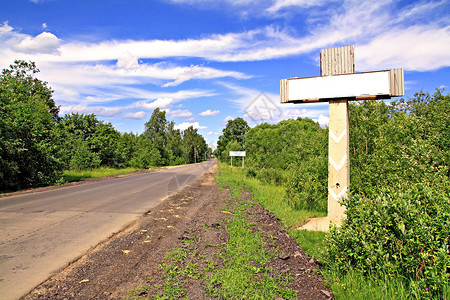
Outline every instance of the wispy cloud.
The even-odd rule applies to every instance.
[[[198,114],[201,116],[215,116],[219,114],[221,112],[217,110],[212,111],[209,109],[205,111],[204,111]]]
[[[140,101],[135,103],[134,106],[136,108],[142,108],[148,110],[153,110],[157,108],[164,109],[164,108],[168,108],[175,100],[172,98],[166,97],[168,98],[159,98],[153,101]]]
[[[2,64],[18,51],[30,55],[31,60],[54,63],[116,61],[115,67],[103,65],[95,71],[105,77],[126,76],[127,80],[134,81],[142,77],[148,80],[167,80],[163,86],[175,86],[192,79],[207,79],[225,77],[244,79],[251,76],[239,72],[215,69],[203,66],[176,67],[172,66],[138,64],[139,59],[153,58],[160,59],[175,57],[198,57],[212,61],[231,62],[265,60],[307,53],[313,50],[344,43],[356,44],[371,56],[363,55],[362,65],[370,65],[363,60],[384,61],[392,57],[399,57],[404,54],[404,48],[409,49],[412,43],[427,43],[431,42],[432,46],[423,51],[412,51],[405,59],[409,70],[423,70],[423,64],[420,58],[425,55],[436,58],[428,63],[428,69],[435,69],[450,65],[447,54],[450,50],[448,40],[450,35],[448,15],[437,13],[447,7],[444,1],[431,4],[423,2],[414,3],[404,8],[398,8],[393,0],[374,1],[370,0],[343,0],[339,1],[318,1],[315,5],[331,4],[333,9],[321,10],[321,15],[313,14],[309,17],[312,21],[308,34],[297,36],[290,30],[269,26],[236,33],[213,34],[197,39],[169,40],[114,40],[91,43],[76,41],[63,42],[51,33],[45,32],[35,37],[23,35],[15,32],[6,23],[0,31],[6,37],[6,46],[0,51]],[[295,6],[308,6],[306,1],[294,0],[272,1],[270,5],[274,10]],[[432,27],[427,21],[420,22],[421,16],[435,14],[438,19]],[[390,53],[377,51],[384,41],[388,42]],[[237,5],[235,1],[228,1],[229,5]],[[412,16],[419,22],[411,22]],[[399,33],[402,39],[394,39]],[[408,45],[403,47],[406,40]]]
[[[271,6],[266,9],[267,11],[271,13],[275,13],[279,11],[280,10],[287,8],[298,7],[306,8],[314,6],[321,6],[327,3],[337,1],[323,0],[317,0],[313,1],[309,0],[275,0]]]
[[[188,118],[194,115],[188,110],[183,110],[179,109],[177,110],[171,110],[169,113],[172,119],[173,118]]]
[[[123,119],[133,119],[138,120],[143,119],[148,115],[143,111],[137,111],[139,112],[132,113],[128,113],[123,116]]]
[[[80,104],[76,105],[67,105],[63,106],[59,109],[61,114],[65,114],[76,113],[76,112],[86,114],[94,114],[98,116],[105,117],[112,117],[116,116],[120,114],[124,111],[125,108],[121,107],[116,107],[94,106],[88,106],[83,104]]]

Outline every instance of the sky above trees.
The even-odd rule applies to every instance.
[[[201,0],[105,0],[91,1],[71,0],[17,0],[3,2],[0,12],[0,69],[7,68],[16,59],[33,60],[41,71],[40,78],[47,81],[55,91],[54,98],[62,113],[95,113],[100,119],[110,122],[120,131],[142,133],[154,109],[158,107],[166,111],[167,117],[183,130],[192,125],[213,145],[230,118],[244,117],[251,127],[263,121],[274,123],[282,119],[301,117],[308,117],[326,126],[328,118],[327,104],[279,105],[279,80],[283,78],[319,76],[319,54],[321,48],[355,45],[356,68],[358,72],[394,68],[405,68],[406,98],[421,90],[432,92],[437,88],[445,88],[450,82],[450,1],[342,0],[320,0],[316,1],[294,0],[231,0],[223,1]]]

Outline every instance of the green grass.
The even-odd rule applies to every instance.
[[[289,277],[284,277],[275,270],[267,267],[266,264],[277,254],[265,250],[264,246],[268,242],[262,237],[260,232],[254,232],[245,212],[253,203],[244,201],[224,210],[233,212],[226,222],[226,230],[229,235],[229,239],[223,250],[215,255],[222,260],[222,266],[207,277],[208,283],[207,290],[212,297],[216,297],[220,299],[278,299],[281,297],[284,299],[296,299],[296,294],[294,290],[287,288],[289,282],[293,279]]]
[[[320,261],[323,261],[325,249],[325,239],[328,234],[323,232],[301,230],[295,229],[288,229],[288,234],[295,239],[298,244],[301,245],[302,249],[309,255],[315,258]]]
[[[295,229],[301,224],[311,217],[320,217],[325,215],[318,212],[314,212],[302,210],[294,210],[284,199],[284,188],[263,183],[253,178],[247,178],[239,167],[231,170],[230,166],[225,164],[220,164],[220,168],[218,172],[217,181],[222,187],[226,186],[230,188],[232,193],[236,195],[245,187],[251,190],[253,198],[279,218],[281,223],[287,227],[288,232],[297,242],[303,249],[307,253],[320,261],[324,261],[326,244],[325,239],[330,234],[319,232],[311,232]],[[391,299],[419,299],[420,294],[414,282],[406,282],[403,278],[395,277],[387,277],[382,281],[373,279],[365,276],[355,271],[343,274],[335,270],[330,266],[324,265],[321,272],[334,294],[336,299],[359,299],[363,300],[370,299],[390,300]],[[442,296],[442,299],[450,299],[450,288],[447,288]]]
[[[124,174],[130,173],[141,169],[136,168],[119,168],[121,169],[113,168],[109,168],[104,167],[100,168],[83,170],[67,170],[63,172],[62,178],[63,178],[61,183],[66,183],[80,180],[86,178],[93,178],[113,175]]]
[[[325,269],[322,273],[323,276],[329,280],[331,289],[332,289],[336,299],[347,299],[364,300],[368,299],[385,300],[398,299],[402,300],[411,299],[422,299],[431,298],[432,300],[431,294],[423,293],[414,282],[407,283],[405,279],[398,277],[389,277],[385,276],[384,280],[375,280],[369,277],[366,277],[356,271],[351,271],[347,274],[343,274],[332,269]],[[450,299],[450,290],[447,290],[447,296],[443,295],[442,299]]]
[[[231,171],[231,167],[220,162],[220,168],[218,172],[217,181],[222,187],[229,186],[232,191],[240,191],[240,187],[245,187],[253,191],[252,197],[262,205],[277,216],[281,220],[283,224],[291,228],[294,228],[299,226],[306,222],[309,218],[327,216],[321,212],[317,212],[304,210],[293,210],[291,206],[285,201],[285,192],[283,187],[261,183],[257,178],[247,178],[240,167],[234,167]]]

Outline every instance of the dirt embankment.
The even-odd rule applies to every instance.
[[[215,260],[214,255],[228,237],[223,225],[225,214],[220,210],[229,198],[228,190],[220,191],[215,181],[214,171],[210,171],[192,185],[172,196],[148,213],[126,230],[98,247],[39,286],[23,299],[122,299],[128,296],[127,292],[140,286],[146,286],[133,294],[140,297],[150,297],[160,291],[154,286],[162,283],[162,270],[158,267],[167,253],[177,247],[191,247],[182,241],[196,237],[196,250],[202,253],[202,258],[197,262],[200,266],[208,260]],[[278,270],[283,274],[290,274],[294,279],[289,286],[296,291],[299,299],[332,299],[332,292],[323,285],[323,280],[314,270],[319,268],[315,260],[308,257],[292,238],[291,239],[280,225],[276,217],[259,205],[255,205],[250,213],[253,222],[266,236],[270,236],[279,255],[271,260],[270,267]],[[190,278],[187,293],[191,299],[206,299],[211,298],[203,287],[205,283],[203,278]]]

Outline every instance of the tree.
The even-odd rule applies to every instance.
[[[167,134],[167,148],[169,160],[169,165],[178,165],[184,163],[183,156],[184,156],[183,149],[183,143],[181,131],[179,129],[175,129],[175,124],[173,121],[168,123]]]
[[[159,166],[161,161],[160,152],[154,146],[148,138],[144,135],[140,135],[137,141],[137,148],[133,155],[133,156],[130,162],[131,166],[139,168],[144,169],[154,166]]]
[[[71,156],[70,164],[70,168],[74,169],[81,170],[92,168],[96,168],[100,166],[101,160],[98,154],[91,151],[90,147],[87,141],[83,140],[80,138],[77,142],[77,146],[74,152]]]
[[[196,131],[199,131],[192,126],[183,131],[183,140],[185,159],[185,163],[192,163],[199,162],[203,160],[207,151],[207,146],[206,142],[203,137]]]
[[[161,159],[158,165],[166,165],[168,162],[168,158],[169,154],[166,147],[167,143],[168,124],[166,117],[166,112],[156,108],[153,112],[149,121],[145,123],[145,128],[144,135],[152,144],[159,152]]]
[[[39,71],[33,62],[17,61],[8,69],[4,69],[0,78],[0,190],[14,190],[45,185],[53,182],[60,177],[62,170],[62,165],[57,158],[57,149],[53,129],[57,122],[59,109],[52,98],[52,89],[44,82],[34,77]]]
[[[138,148],[138,135],[131,133],[124,133],[120,135],[117,144],[117,148],[115,149],[116,153],[117,165],[118,167],[122,167],[129,166],[132,159],[134,155]]]
[[[244,144],[243,142],[245,137],[244,137],[246,133],[250,128],[248,124],[244,119],[239,117],[235,119],[228,121],[226,126],[223,130],[222,134],[219,138],[217,144],[217,149],[216,153],[218,154],[220,159],[223,160],[227,159],[228,155],[224,153],[228,144],[233,141],[239,143],[244,149]]]
[[[94,157],[92,166],[86,166],[86,168],[92,168],[100,166],[98,165],[113,167],[119,166],[120,162],[122,161],[121,154],[117,151],[120,138],[120,134],[110,123],[106,123],[98,120],[94,114],[86,114],[73,113],[66,115],[59,120],[58,133],[60,137],[61,148],[60,152],[61,158],[65,163],[65,168],[74,167],[72,159],[75,154],[80,151],[81,143],[87,144],[83,148],[84,157]],[[78,168],[84,164],[76,164]],[[86,153],[86,151],[92,152],[92,155]]]

